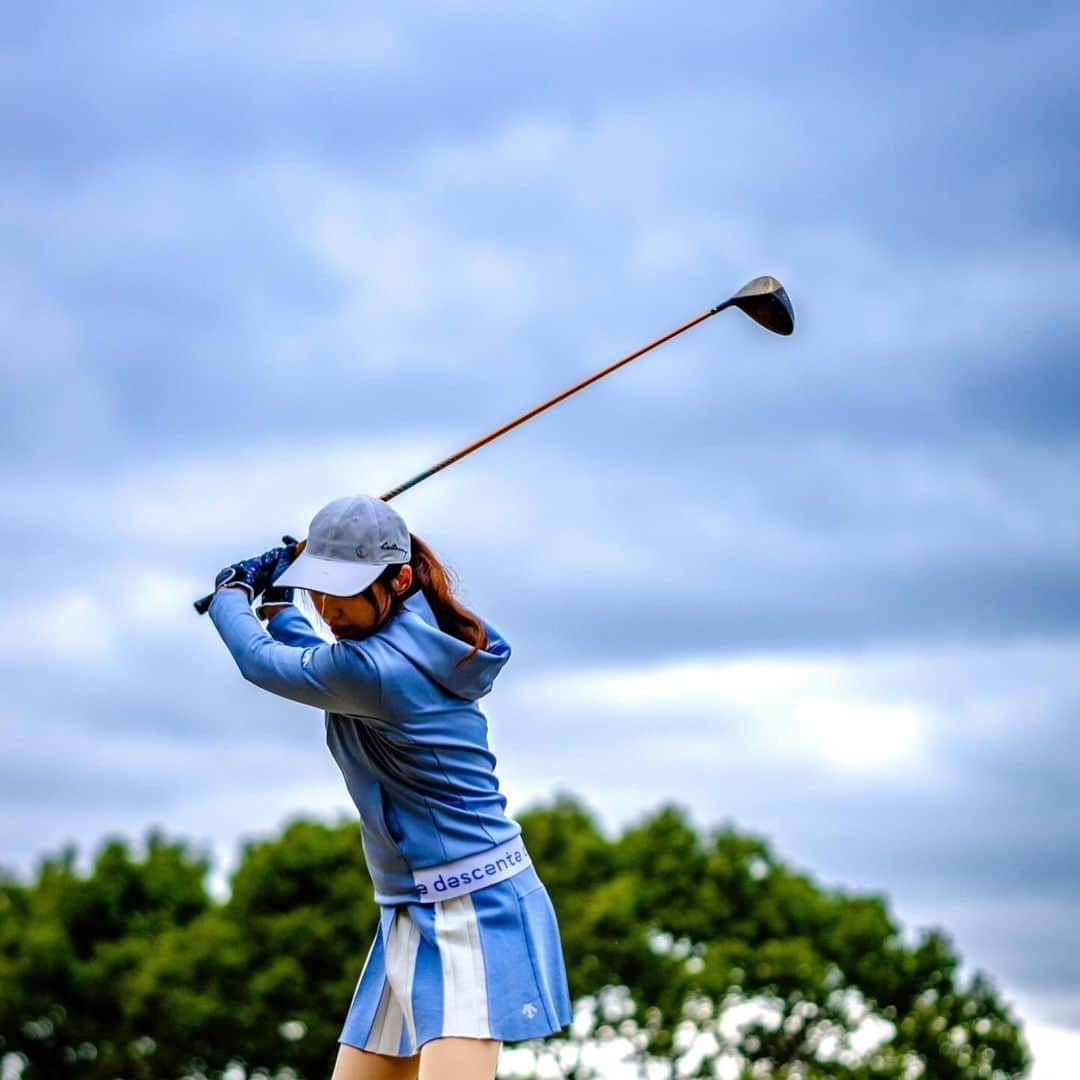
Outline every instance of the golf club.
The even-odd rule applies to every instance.
[[[771,276],[762,276],[752,280],[726,301],[704,312],[524,413],[380,496],[383,501],[388,501],[500,436],[601,378],[727,308],[737,307],[753,320],[772,332],[786,336],[794,330],[794,314],[791,302],[781,283]],[[194,603],[196,611],[201,614],[206,612],[212,599],[211,593]]]

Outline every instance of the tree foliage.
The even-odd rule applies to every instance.
[[[725,827],[698,833],[680,808],[668,804],[610,840],[576,798],[562,796],[520,815],[526,840],[558,911],[571,990],[580,1012],[570,1032],[533,1049],[554,1056],[568,1076],[600,1076],[590,1056],[605,1043],[639,1063],[678,1062],[679,1075],[878,1080],[1004,1080],[1025,1074],[1029,1060],[1018,1026],[983,973],[963,984],[950,939],[935,929],[906,944],[882,897],[825,889],[779,862],[764,840]],[[88,874],[77,874],[73,849],[44,861],[33,881],[0,880],[0,1053],[22,1062],[24,1080],[64,1077],[109,1080],[221,1075],[231,1066],[270,1076],[320,1077],[328,1072],[338,1032],[378,921],[355,825],[297,821],[276,838],[246,845],[232,878],[229,899],[215,903],[207,892],[207,859],[153,832],[137,855],[119,840],[103,844]]]

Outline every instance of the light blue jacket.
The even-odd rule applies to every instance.
[[[270,620],[267,632],[253,613],[244,589],[224,588],[216,593],[208,612],[246,680],[281,696],[326,710],[326,739],[360,815],[363,848],[378,903],[390,904],[419,899],[411,871],[478,854],[518,836],[521,826],[504,813],[506,801],[494,772],[496,759],[488,747],[486,719],[477,704],[512,653],[510,646],[492,626],[484,622],[489,644],[459,668],[455,665],[472,647],[440,629],[423,592],[416,592],[381,630],[360,641],[323,642],[296,607],[285,607]]]

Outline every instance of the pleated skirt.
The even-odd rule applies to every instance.
[[[554,1034],[570,1023],[572,1012],[557,919],[549,896],[532,865],[512,877],[459,897],[427,904],[413,903],[380,906],[380,922],[357,985],[339,1041],[358,1048],[397,1056],[412,1056],[426,1041],[443,1036],[467,1036],[512,1042]]]

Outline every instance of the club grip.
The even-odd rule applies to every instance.
[[[193,606],[196,612],[201,615],[207,612],[215,594],[211,593],[194,602]],[[297,539],[287,534],[282,537],[282,542],[287,545],[293,545],[298,543]]]

